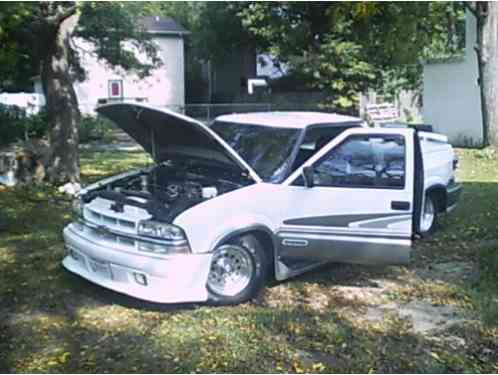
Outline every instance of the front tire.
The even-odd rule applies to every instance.
[[[436,202],[432,194],[427,194],[425,197],[424,205],[422,210],[420,222],[420,235],[424,238],[431,236],[435,231],[437,227],[437,219],[438,219]]]
[[[207,282],[207,287],[209,294],[209,302],[213,304],[222,305],[228,305],[241,303],[249,300],[256,296],[264,286],[268,276],[269,268],[268,256],[257,239],[251,235],[244,235],[234,240],[222,245],[215,249]]]

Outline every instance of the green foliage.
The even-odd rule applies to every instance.
[[[113,66],[120,67],[127,71],[133,70],[142,78],[148,75],[152,69],[158,66],[161,61],[158,55],[156,45],[152,42],[152,37],[140,24],[140,18],[145,15],[145,11],[140,3],[132,2],[82,2],[80,6],[80,17],[75,36],[80,37],[94,44],[97,56]],[[148,57],[149,61],[141,61],[136,56],[136,51]],[[125,48],[124,42],[131,44],[133,48]],[[80,60],[76,59],[76,63]]]
[[[259,2],[246,4],[239,12],[243,24],[254,36],[261,50],[269,53],[280,61],[290,65],[291,74],[305,76],[309,85],[326,91],[334,104],[349,108],[354,105],[357,93],[369,87],[392,94],[402,88],[420,87],[422,70],[421,63],[423,59],[443,54],[452,54],[462,49],[464,21],[463,5],[451,3],[391,2],[324,3],[298,2]]]
[[[26,36],[23,30],[23,25],[28,22],[31,16],[32,4],[24,2],[0,2],[0,91],[20,91],[27,90],[31,85],[30,78],[36,74],[38,66],[30,57],[33,51],[30,45],[26,41]]]
[[[156,46],[140,24],[139,19],[144,15],[145,9],[140,3],[134,2],[1,2],[0,7],[0,42],[5,48],[0,49],[0,88],[5,89],[11,86],[20,87],[29,87],[29,78],[39,73],[40,62],[53,48],[53,33],[58,31],[59,25],[53,20],[69,11],[72,7],[77,6],[79,15],[77,28],[73,36],[82,38],[94,45],[96,55],[106,63],[128,70],[132,70],[142,77],[148,74],[150,70],[160,64]],[[82,51],[73,44],[70,48],[70,71],[72,78],[81,80],[85,78],[85,68],[80,63],[80,55]],[[130,48],[124,48],[126,43],[147,58],[138,59]]]
[[[254,36],[244,28],[241,20],[238,16],[238,12],[246,5],[235,2],[159,2],[157,3],[146,3],[145,10],[148,14],[155,15],[169,16],[178,21],[189,30],[191,34],[187,41],[187,46],[196,52],[192,55],[196,59],[211,60],[216,62],[220,62],[230,53],[235,49],[242,47],[246,48],[254,45]]]
[[[105,118],[100,116],[84,115],[80,121],[79,132],[79,137],[80,143],[86,143],[93,140],[104,140],[109,139],[113,129],[115,129],[115,125],[109,120]]]
[[[4,145],[15,142],[27,139],[44,137],[48,131],[47,112],[43,110],[37,114],[28,116],[24,110],[16,106],[6,106],[0,104],[0,145]]]

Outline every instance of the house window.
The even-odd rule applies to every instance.
[[[108,90],[109,98],[123,98],[123,81],[121,80],[109,80],[108,85]]]

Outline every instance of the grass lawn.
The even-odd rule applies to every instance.
[[[498,372],[498,155],[489,150],[458,150],[461,162],[459,177],[465,188],[460,205],[454,215],[444,218],[441,229],[431,240],[417,241],[411,263],[405,267],[365,267],[346,265],[332,265],[283,283],[274,283],[254,302],[234,307],[213,307],[198,305],[165,306],[141,302],[101,288],[67,272],[61,266],[64,251],[61,231],[70,220],[70,202],[49,188],[7,189],[0,191],[0,363],[1,372]],[[85,153],[82,158],[82,175],[86,183],[151,161],[142,153]],[[444,317],[429,329],[409,317],[420,306]]]

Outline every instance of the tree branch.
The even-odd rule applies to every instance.
[[[465,1],[464,4],[465,9],[469,10],[476,18],[477,19],[481,18],[480,17],[480,15],[478,14],[476,2],[471,2]]]
[[[48,13],[52,13],[46,5],[42,3],[40,6],[42,9],[42,16],[44,13],[44,21],[50,25],[57,27],[65,20],[76,13],[77,9],[77,5],[74,5],[68,8],[64,9],[59,5],[57,9],[53,15],[48,15]]]
[[[76,4],[74,5],[61,11],[59,7],[59,10],[55,16],[55,21],[57,25],[58,25],[63,22],[63,21],[76,13],[77,9],[77,5]]]

